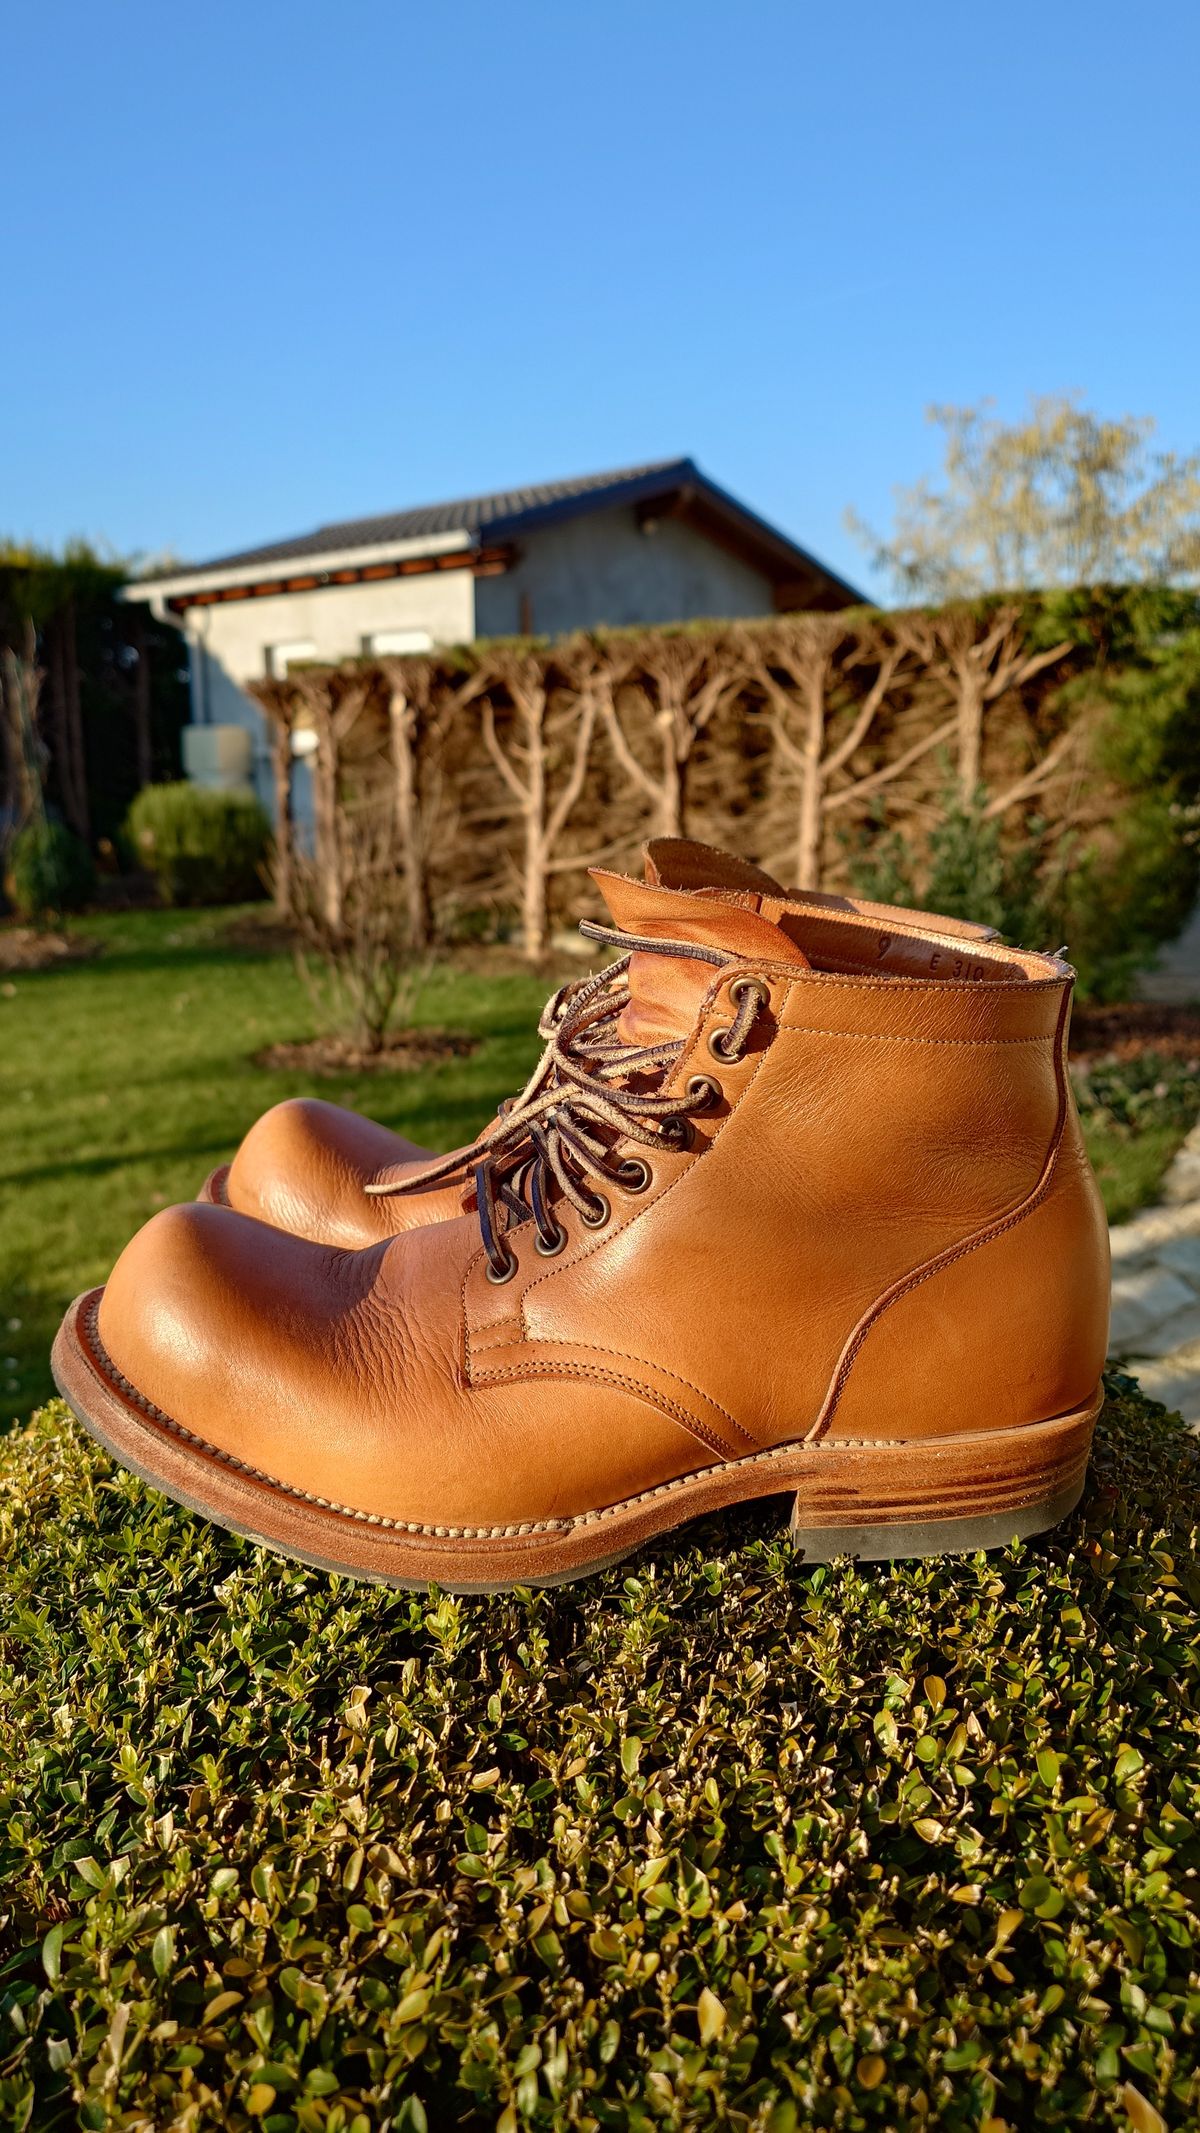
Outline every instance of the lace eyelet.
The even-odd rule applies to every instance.
[[[759,1011],[770,1003],[770,989],[764,980],[749,974],[742,974],[731,981],[729,990],[730,998],[736,1009],[740,1010],[742,999],[748,995],[755,997]],[[711,1055],[727,1064],[735,1063],[735,1056],[728,1049],[727,1041],[732,1032],[731,1028],[718,1028],[709,1031],[707,1042]]]
[[[517,1257],[510,1252],[505,1263],[497,1268],[489,1258],[486,1269],[487,1280],[495,1285],[503,1285],[513,1278],[518,1268]]]
[[[605,1195],[601,1193],[596,1195],[590,1210],[583,1213],[581,1218],[587,1228],[596,1229],[603,1227],[611,1217],[611,1204]]]
[[[631,1194],[640,1194],[648,1188],[652,1180],[652,1173],[649,1165],[639,1157],[631,1157],[623,1160],[618,1167],[617,1177],[624,1190]]]
[[[666,1145],[680,1152],[684,1152],[691,1148],[693,1140],[692,1128],[687,1116],[675,1115],[662,1120],[659,1130],[661,1138]]]
[[[693,1114],[710,1110],[723,1100],[723,1090],[721,1084],[709,1075],[692,1075],[686,1086],[686,1093],[691,1097],[701,1096],[703,1100],[695,1104]]]
[[[539,1255],[550,1258],[560,1253],[568,1241],[567,1231],[560,1224],[556,1229],[553,1239],[549,1241],[545,1240],[539,1231],[535,1238],[535,1248]]]
[[[755,996],[760,1010],[770,1004],[770,988],[764,980],[752,975],[741,975],[733,980],[730,985],[730,997],[736,1006],[740,1006],[742,998],[749,993]]]

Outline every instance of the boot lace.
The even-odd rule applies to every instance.
[[[635,951],[676,956],[724,967],[737,959],[723,950],[692,942],[644,938],[588,921],[580,927],[586,937],[624,950],[619,960],[596,975],[564,985],[550,999],[537,1026],[546,1048],[522,1092],[501,1104],[496,1121],[475,1143],[402,1178],[383,1173],[365,1188],[373,1196],[415,1193],[472,1174],[480,1228],[492,1281],[508,1281],[518,1264],[506,1240],[508,1229],[532,1219],[539,1253],[553,1257],[568,1240],[553,1208],[557,1196],[576,1208],[587,1227],[600,1228],[612,1212],[601,1184],[641,1192],[650,1182],[649,1166],[638,1156],[618,1156],[614,1144],[621,1139],[649,1148],[687,1146],[691,1117],[720,1099],[720,1085],[709,1075],[693,1075],[684,1090],[664,1091],[660,1085],[685,1045],[681,1038],[638,1044],[623,1040],[616,1025],[629,999],[628,968]],[[747,975],[732,985],[736,1011],[729,1029],[714,1033],[709,1045],[717,1058],[731,1063],[741,1056],[769,991],[763,980]]]

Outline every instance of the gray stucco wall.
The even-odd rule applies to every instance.
[[[773,610],[772,587],[764,578],[681,522],[664,518],[652,534],[641,531],[633,509],[614,509],[552,526],[524,537],[519,562],[501,577],[478,579],[475,584],[475,625],[478,636],[512,635],[522,630],[522,596],[528,596],[530,626],[535,633],[553,636],[578,628],[678,621],[708,616],[724,618],[770,614]]]

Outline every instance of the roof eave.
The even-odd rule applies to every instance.
[[[442,534],[418,536],[365,545],[285,556],[250,558],[241,563],[180,572],[169,576],[132,581],[122,588],[118,597],[126,601],[186,600],[188,594],[217,591],[259,579],[276,578],[283,570],[291,574],[318,575],[345,568],[356,568],[417,557],[469,551],[480,544],[464,529]]]

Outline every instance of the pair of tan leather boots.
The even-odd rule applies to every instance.
[[[793,1532],[807,1559],[895,1557],[999,1545],[1054,1525],[1079,1499],[1098,1407],[1109,1311],[1107,1225],[1083,1147],[1065,1064],[1073,971],[1057,957],[1008,949],[986,930],[883,906],[792,890],[732,856],[679,839],[649,845],[644,882],[595,872],[612,924],[583,928],[620,958],[549,1002],[538,1069],[471,1148],[440,1159],[333,1105],[295,1101],[270,1111],[192,1205],[161,1212],[127,1246],[108,1284],[71,1307],[54,1348],[57,1383],[79,1417],[117,1459],[189,1507],[290,1555],[356,1576],[475,1592],[564,1580],[597,1568],[701,1513],[777,1492],[794,1496]]]

